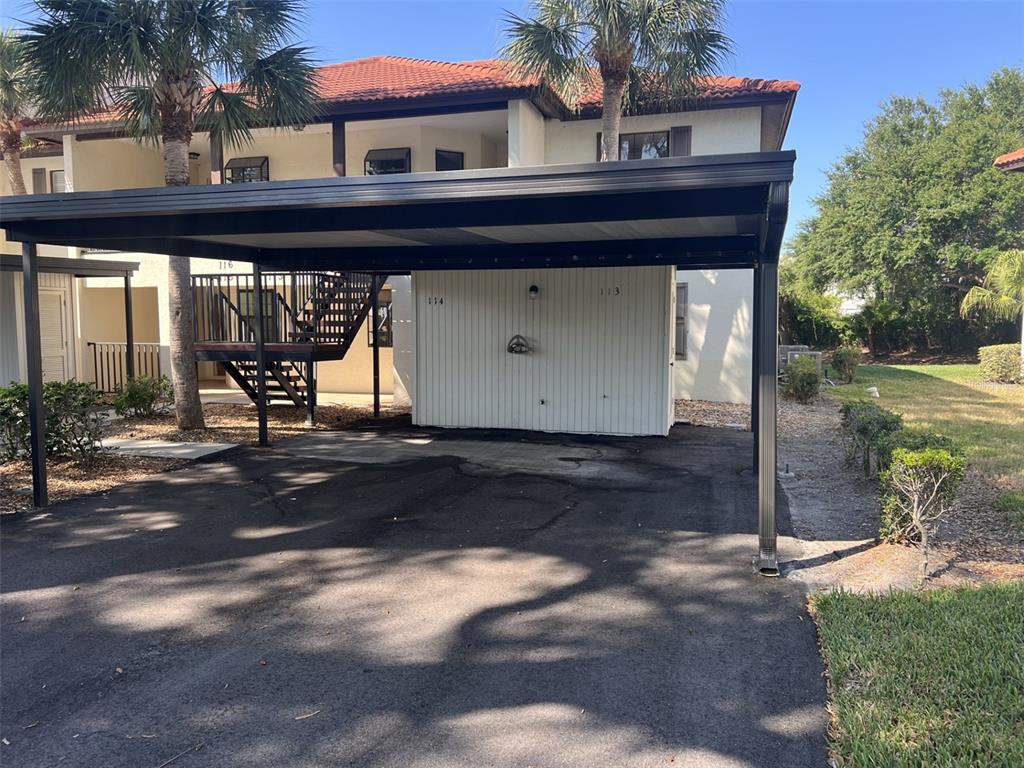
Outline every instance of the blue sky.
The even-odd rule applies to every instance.
[[[847,148],[857,144],[865,122],[875,115],[881,102],[892,95],[936,97],[942,89],[985,80],[996,69],[1006,66],[1024,67],[1024,2],[891,2],[887,0],[774,2],[731,1],[727,28],[737,51],[727,67],[728,74],[799,80],[802,85],[786,143],[798,153],[797,174],[793,189],[789,233],[814,210],[810,200],[824,188],[824,171]],[[527,3],[477,0],[464,2],[311,0],[304,35],[324,63],[382,53],[448,60],[492,57],[500,46],[503,9],[523,12]],[[11,0],[0,0],[0,12],[6,25],[29,14],[31,5]]]

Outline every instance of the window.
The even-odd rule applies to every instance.
[[[65,174],[63,170],[55,170],[50,172],[50,193],[62,193],[66,192],[65,178]]]
[[[402,173],[409,173],[411,169],[411,148],[374,149],[367,152],[364,161],[364,175],[378,175]]]
[[[47,194],[47,174],[45,168],[34,168],[32,171],[32,194]]]
[[[248,183],[269,181],[269,160],[267,156],[261,157],[252,157],[234,158],[228,161],[225,167],[224,178],[225,183]]]
[[[435,171],[443,171],[464,170],[464,152],[437,149],[435,152]]]
[[[380,348],[388,348],[393,347],[392,289],[388,287],[382,287],[378,295],[378,312],[379,344]],[[372,322],[372,313],[367,315],[367,346],[372,347],[373,343]]]
[[[676,291],[675,324],[675,357],[679,360],[687,360],[687,329],[688,291],[688,283],[677,284]]]
[[[691,152],[691,126],[682,126],[663,131],[628,133],[620,133],[620,143],[619,160],[630,160],[664,158],[670,156],[689,156]],[[601,147],[602,135],[599,131],[597,135],[596,159],[599,161],[601,157]]]

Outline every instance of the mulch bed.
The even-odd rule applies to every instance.
[[[110,490],[126,483],[142,479],[149,475],[178,468],[188,462],[179,459],[147,458],[99,453],[87,461],[52,459],[48,460],[48,492],[51,503]],[[31,463],[26,460],[0,462],[0,513],[5,514],[32,510],[32,486]]]
[[[144,419],[114,419],[106,426],[104,436],[110,438],[157,439],[181,442],[220,442],[254,446],[258,441],[256,406],[246,404],[208,404],[203,407],[206,430],[178,430],[172,413]],[[268,434],[271,442],[307,433],[310,429],[305,422],[305,411],[290,405],[273,405],[268,408]],[[319,430],[344,428],[373,417],[370,405],[324,405],[317,407],[317,420],[312,429]],[[401,414],[404,409],[384,406],[381,411],[382,418]]]

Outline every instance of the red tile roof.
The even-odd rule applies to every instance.
[[[324,102],[335,104],[413,100],[430,97],[469,94],[505,93],[518,90],[527,91],[540,85],[539,78],[517,76],[506,62],[499,60],[482,60],[459,62],[446,62],[391,56],[377,56],[318,67],[316,73],[319,95]],[[708,78],[701,98],[715,100],[771,94],[795,94],[801,86],[795,81],[767,80],[725,76]],[[78,122],[87,124],[116,123],[118,117],[114,110],[91,114]],[[600,81],[595,81],[593,88],[582,100],[581,107],[592,110],[600,107],[601,99]]]
[[[1024,169],[1024,147],[1019,149],[1002,155],[995,160],[994,165],[1001,170],[1011,170]]]

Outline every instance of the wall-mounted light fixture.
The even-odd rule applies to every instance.
[[[539,287],[535,284],[529,285],[528,293],[528,297],[530,300],[534,300],[538,298],[539,294]]]
[[[188,156],[190,161],[198,161],[200,158],[200,153],[192,151],[189,151]]]

